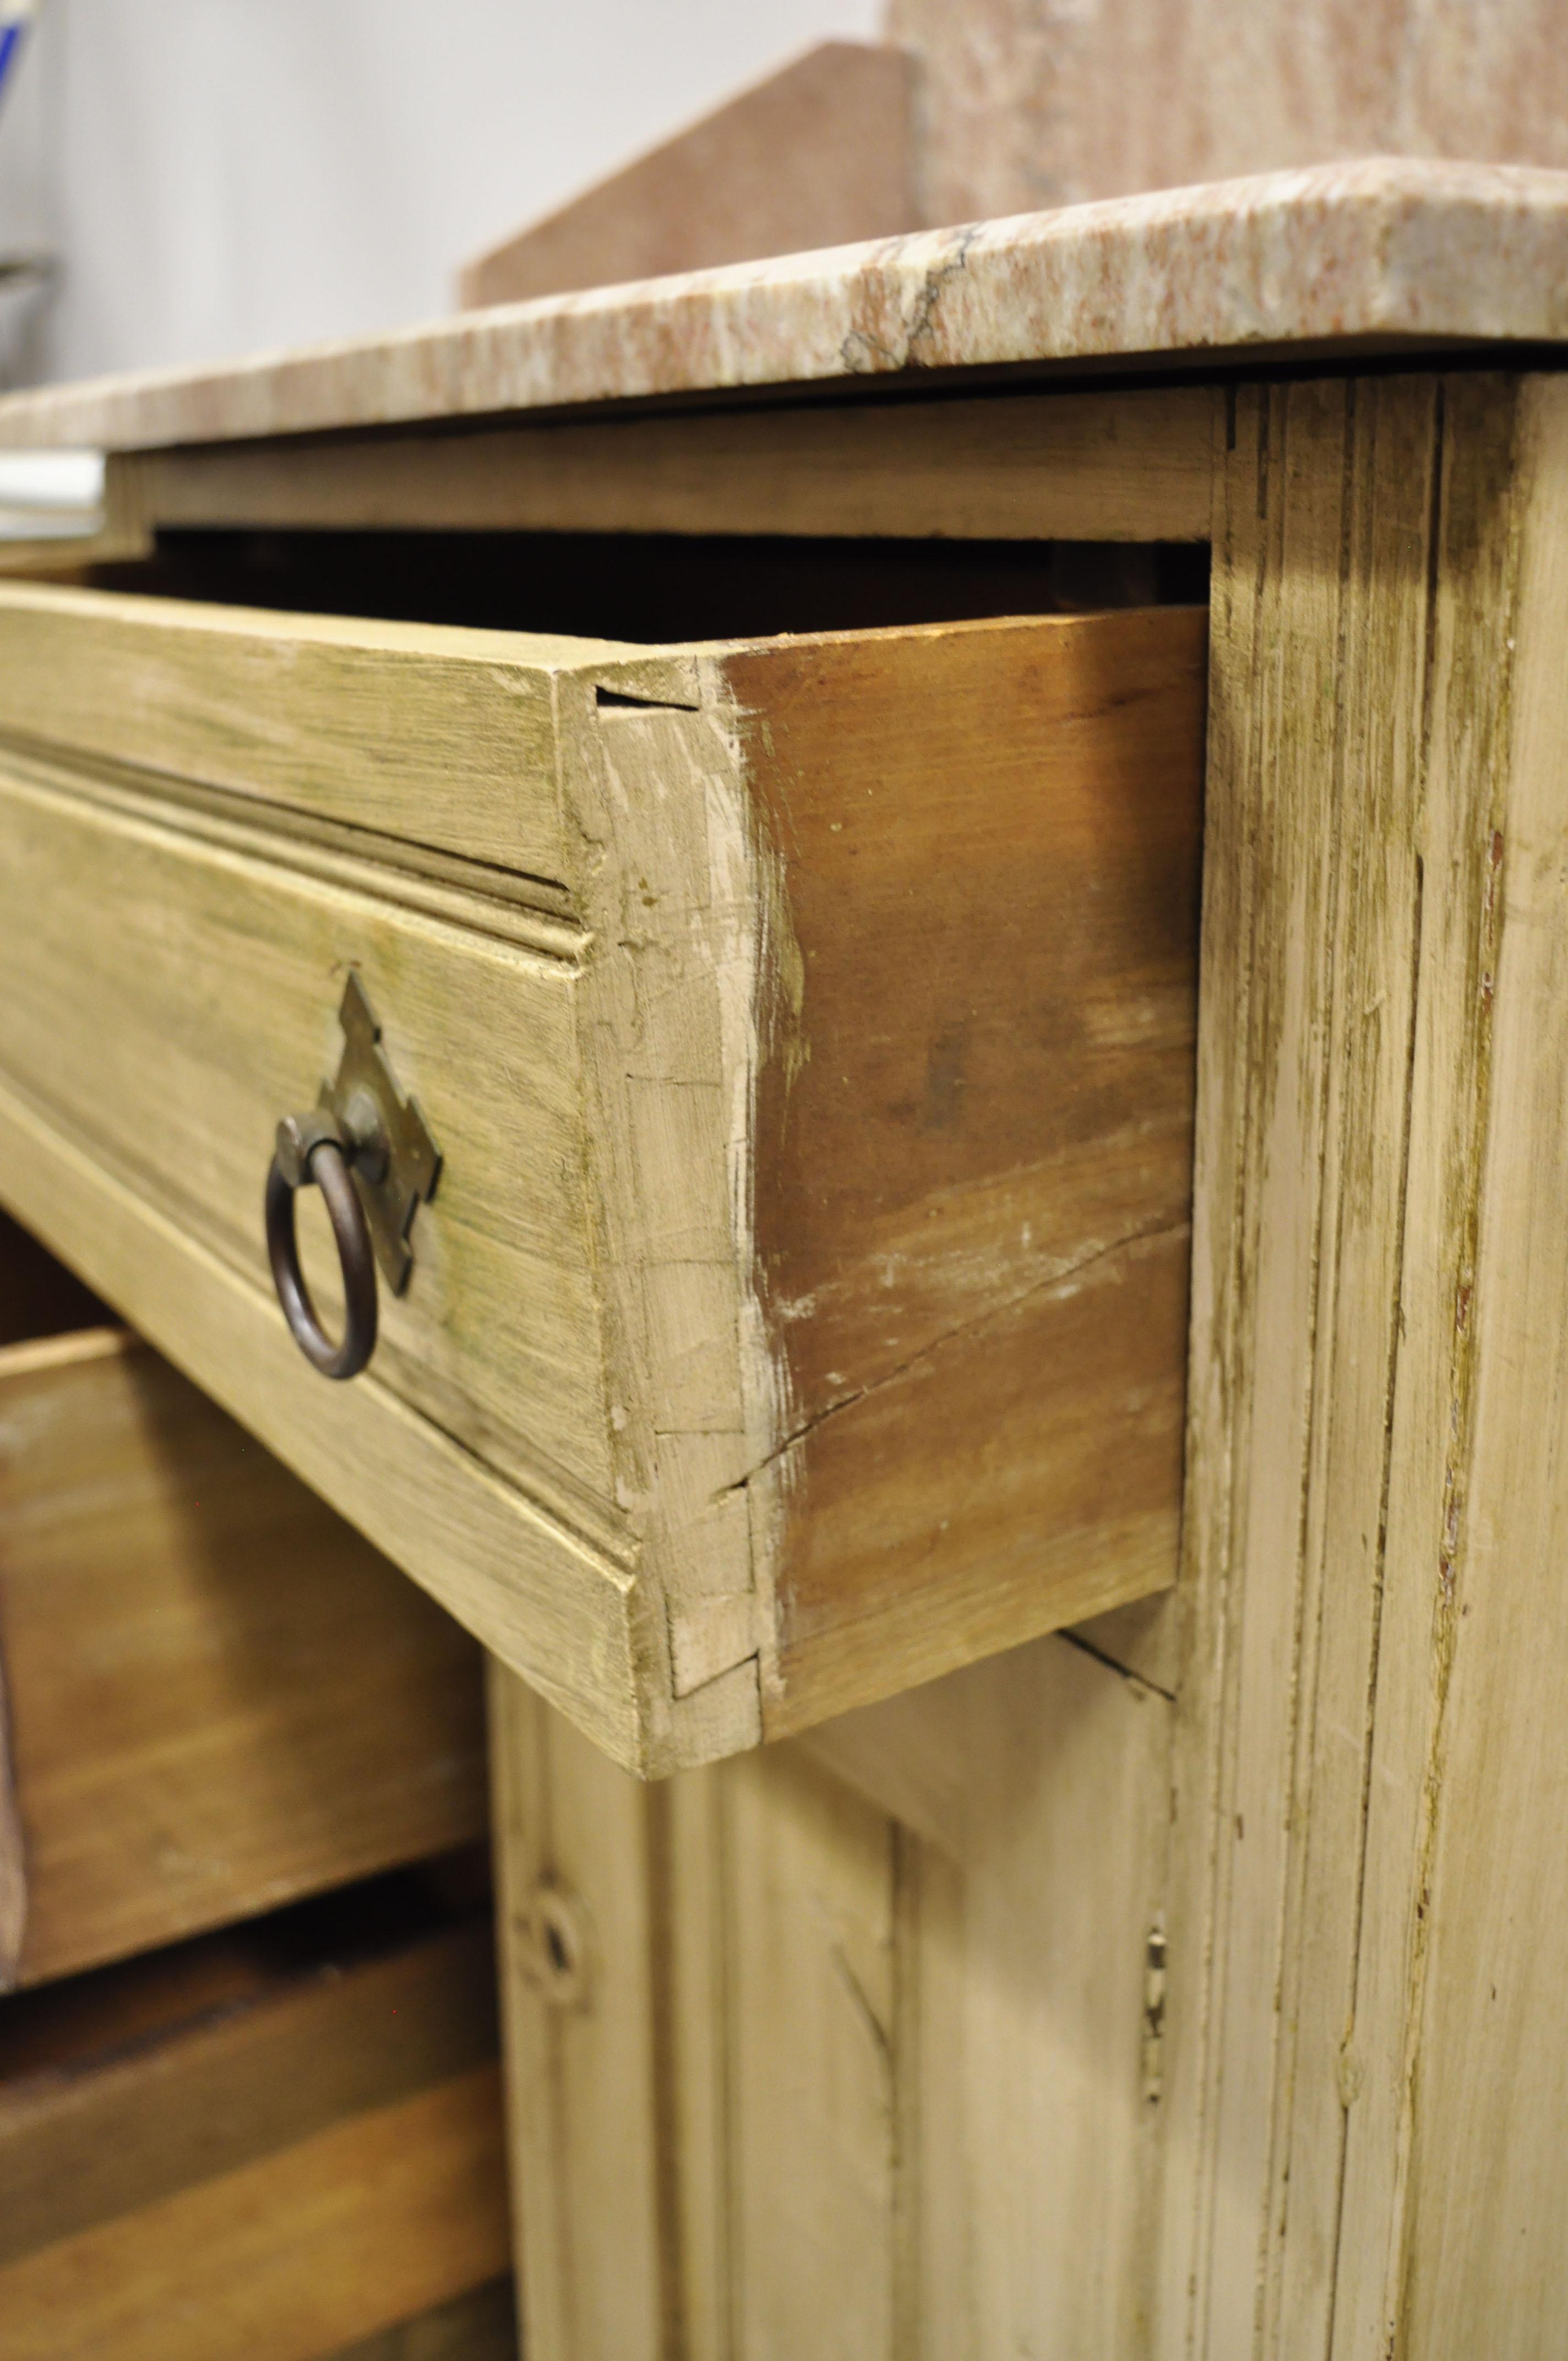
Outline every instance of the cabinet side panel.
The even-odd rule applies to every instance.
[[[489,1689],[513,2219],[523,2339],[534,2361],[664,2361],[665,2345],[660,2183],[664,2148],[655,2069],[651,1827],[663,1795],[620,1770],[499,1664],[492,1664]]]
[[[1409,2197],[1398,2278],[1379,2330],[1398,2308],[1402,2350],[1429,2361],[1483,2351],[1504,2356],[1550,2352],[1560,2340],[1568,2288],[1568,2158],[1562,2130],[1568,2102],[1568,2047],[1563,2038],[1562,1962],[1568,1925],[1562,1853],[1568,1769],[1562,1736],[1568,1698],[1568,1635],[1561,1605],[1568,1526],[1568,1365],[1562,1182],[1568,1161],[1568,787],[1563,647],[1568,611],[1568,406],[1553,379],[1524,387],[1517,465],[1497,508],[1522,546],[1511,701],[1511,761],[1486,766],[1493,797],[1486,862],[1497,954],[1483,980],[1491,1012],[1489,1095],[1468,1303],[1475,1341],[1472,1452],[1451,1488],[1452,1547],[1410,1602],[1412,1693],[1439,1706],[1424,1789],[1426,1843],[1383,1945],[1398,1963],[1430,1928],[1427,1974],[1409,2036]]]

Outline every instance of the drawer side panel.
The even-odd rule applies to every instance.
[[[773,1587],[774,1652],[765,1664],[764,1728],[781,1734],[1175,1579],[1185,1367],[1206,642],[1202,610],[1157,609],[828,636],[724,658],[776,908],[755,1103],[755,1270],[781,1408],[773,1451],[749,1484]]]

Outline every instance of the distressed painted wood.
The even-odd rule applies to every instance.
[[[1550,2123],[1560,2043],[1536,1966],[1557,1887],[1548,1857],[1552,1773],[1537,1742],[1563,1677],[1540,1586],[1554,1579],[1556,1353],[1551,1287],[1528,1242],[1554,1195],[1561,1092],[1551,1033],[1565,792],[1559,714],[1567,426],[1556,380],[1477,377],[1295,385],[1241,395],[1216,536],[1187,1522],[1186,1638],[1179,1685],[1162,2354],[1398,2356],[1533,2352],[1551,2329],[1567,2186]],[[1516,2158],[1505,2233],[1492,2160]]]
[[[817,2336],[851,2321],[857,2351],[1445,2361],[1481,2349],[1522,2361],[1549,2346],[1563,2298],[1558,1730],[1567,1680],[1556,1615],[1563,1332],[1559,1192],[1567,1088],[1553,1011],[1567,951],[1568,739],[1560,655],[1568,613],[1568,400],[1555,379],[1477,376],[1275,385],[1239,393],[1217,512],[1185,1579],[1172,1604],[1098,1618],[1087,1642],[1051,1639],[639,1799],[609,1857],[605,1801],[532,1856],[573,1900],[586,1953],[602,1895],[635,1897],[622,1964],[573,2022],[587,2088],[617,2088],[633,2058],[646,2148],[638,2349],[763,2355],[799,2349],[801,2255],[816,2268]],[[498,1724],[525,1819],[541,1745],[565,1791],[577,1747],[514,1690]],[[561,2162],[543,2131],[521,2178],[522,2227],[567,2279],[592,2267],[557,2247]],[[833,2059],[839,2028],[814,2013],[814,1944],[823,1947],[884,2079]],[[536,2059],[558,2037],[513,1949],[508,2004]],[[1099,1752],[1082,1698],[1115,1697],[1112,1753]],[[1175,1673],[1168,1701],[1106,1656]],[[539,2349],[592,2356],[568,2320]],[[1026,1667],[1073,1665],[1065,1686]]]
[[[505,1675],[494,1688],[513,2176],[526,2350],[544,2361],[652,2353],[713,2361],[787,2361],[806,2349],[852,2361],[973,2361],[1000,2351],[1131,2356],[1146,2349],[1158,2151],[1159,2058],[1150,2032],[1149,1944],[1160,1923],[1170,1735],[1169,1701],[1065,1640],[1049,1638],[776,1748],[640,1790]]]
[[[1175,607],[660,651],[16,588],[0,593],[0,1191],[90,1281],[396,1561],[622,1760],[651,1772],[730,1752],[1168,1584],[1176,1568],[1205,618]],[[412,1284],[385,1312],[375,1369],[349,1389],[326,1388],[297,1354],[270,1300],[257,1201],[280,1115],[310,1104],[338,1057],[337,1008],[349,967],[364,978],[401,1087],[415,1093],[444,1157],[438,1196],[416,1215]],[[307,1238],[306,1271],[330,1306],[333,1258]]]
[[[555,772],[550,677],[559,663],[601,653],[578,642],[536,641],[525,647],[512,635],[194,606],[187,602],[0,583],[0,724],[7,737],[160,775],[174,822],[182,809],[236,818],[275,812],[293,838],[363,859],[395,837],[399,866],[437,883],[455,874],[429,859],[432,851],[557,883],[554,899],[513,890],[511,899],[548,914],[574,881]]]
[[[0,1350],[0,1693],[13,1835],[0,1867],[0,1985],[44,1982],[483,1837],[487,1821],[479,1656],[466,1635],[176,1372],[123,1333],[100,1328]]]

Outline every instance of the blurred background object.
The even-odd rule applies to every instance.
[[[18,49],[0,124],[0,378],[16,383],[209,362],[262,348],[393,328],[450,309],[456,265],[472,256],[465,299],[478,302],[1297,164],[1382,152],[1568,166],[1568,49],[1551,0],[668,0],[452,1],[434,17],[425,0],[49,0]]]
[[[104,466],[102,455],[93,451],[43,451],[25,453],[0,451],[0,540],[49,541],[72,539],[100,531],[104,516]],[[5,283],[0,270],[0,288]]]
[[[1561,0],[888,0],[884,34],[915,52],[924,82],[922,203],[929,222],[962,221],[1373,154],[1568,166],[1568,54]]]
[[[460,301],[471,307],[894,235],[921,225],[915,181],[913,63],[905,51],[884,44],[835,42],[817,45],[466,268],[459,281]]]
[[[36,0],[0,0],[0,386],[16,380],[17,358],[50,280],[49,264],[42,249],[38,194],[41,177],[39,146],[40,119],[37,103],[23,102],[19,122],[16,108],[8,103],[15,89],[29,28],[38,13]]]
[[[0,96],[4,95],[5,89],[17,60],[26,32],[38,12],[38,0],[5,0],[5,5],[0,5]]]
[[[569,9],[520,0],[49,0],[24,49],[0,126],[0,253],[54,251],[63,263],[47,303],[32,305],[9,357],[12,381],[41,381],[136,368],[200,364],[244,350],[387,328],[451,309],[454,268],[817,40],[876,37],[881,0],[766,0],[743,10],[717,0],[576,0]]]

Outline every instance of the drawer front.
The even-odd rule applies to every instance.
[[[313,1103],[342,1053],[338,1009],[352,968],[376,1007],[398,1084],[416,1097],[444,1159],[437,1201],[416,1216],[408,1291],[385,1302],[375,1375],[476,1452],[566,1494],[581,1517],[608,1488],[602,1367],[596,1329],[573,995],[576,962],[481,930],[486,910],[473,895],[472,925],[433,919],[367,890],[350,890],[302,868],[302,848],[258,828],[218,845],[171,806],[107,807],[15,756],[0,768],[0,1056],[11,1084],[81,1139],[87,1152],[258,1287],[269,1287],[259,1210],[278,1120]],[[336,1290],[331,1262],[312,1273],[329,1300]]]
[[[121,1331],[96,1328],[0,1349],[0,1988],[55,1979],[483,1836],[488,1819],[479,1652],[465,1633],[176,1371]]]
[[[589,934],[577,905],[586,830],[564,795],[558,708],[565,679],[592,712],[593,677],[617,653],[584,643],[203,609],[155,599],[0,588],[0,1193],[89,1283],[492,1647],[630,1758],[641,1746],[646,1616],[631,1574],[637,1549],[616,1484],[577,1007]],[[268,1270],[261,1198],[280,1119],[313,1108],[345,1049],[339,1012],[352,974],[372,1005],[399,1091],[416,1101],[442,1159],[436,1195],[417,1210],[405,1290],[382,1286],[374,1367],[351,1387],[324,1385],[289,1337]],[[341,1314],[336,1257],[308,1191],[299,1224],[305,1276],[329,1325]]]
[[[0,586],[0,724],[14,738],[69,746],[82,756],[149,770],[224,798],[269,808],[294,823],[390,839],[544,880],[561,879],[571,857],[556,766],[552,666],[595,653],[579,642],[531,639],[527,662],[516,635],[273,615],[140,598]]]

